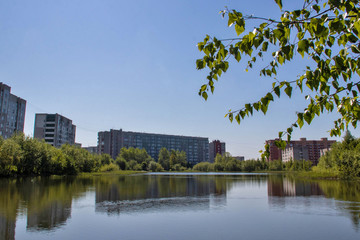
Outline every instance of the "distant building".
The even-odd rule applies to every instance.
[[[245,159],[245,157],[243,156],[234,156],[232,157],[240,161],[244,161]]]
[[[84,147],[82,148],[88,151],[92,154],[97,154],[98,152],[98,147],[96,146],[91,146],[87,147]]]
[[[288,143],[286,147],[283,151],[275,146],[275,140],[267,140],[266,142],[270,147],[270,155],[268,161],[278,160],[282,160],[284,162],[292,160],[309,160],[315,165],[317,164],[319,159],[321,155],[321,151],[324,149],[330,149],[331,145],[335,143],[335,140],[329,140],[326,138],[321,138],[321,140],[306,140],[306,138],[300,138],[300,140],[295,140]]]
[[[75,141],[74,145],[77,147],[81,148],[82,146],[82,144],[80,143],[76,143]]]
[[[287,145],[283,151],[282,149],[282,161],[285,162],[286,162],[294,160],[309,160],[309,149],[307,145],[304,145],[294,144],[291,143]]]
[[[71,145],[75,145],[75,140],[76,126],[72,124],[72,120],[58,114],[46,114],[40,113],[35,115],[34,138],[40,139],[44,139],[48,143],[56,147],[60,147],[63,144],[67,143]]]
[[[187,156],[187,160],[190,164],[194,164],[205,161],[209,161],[209,143],[208,138],[198,137],[183,136],[159,134],[150,133],[132,132],[123,131],[122,129],[118,130],[111,129],[110,131],[103,131],[98,133],[98,154],[106,153],[111,155],[115,159],[120,152],[120,149],[124,147],[128,148],[132,147],[146,150],[149,155],[157,161],[160,150],[165,147],[169,150],[174,150],[185,151]]]
[[[0,135],[5,139],[10,137],[16,132],[23,132],[24,130],[25,113],[26,107],[26,102],[25,100],[10,93],[11,89],[9,86],[0,82]]]
[[[281,149],[280,149],[275,145],[275,141],[279,140],[280,139],[276,139],[272,140],[266,140],[265,144],[269,145],[269,150],[270,154],[268,158],[268,161],[282,160],[282,156]]]
[[[225,146],[225,142],[220,142],[219,140],[215,140],[209,143],[209,162],[214,162],[214,160],[217,154],[223,155],[224,153],[225,155],[226,150]]]

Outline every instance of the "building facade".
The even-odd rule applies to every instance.
[[[66,143],[73,145],[75,144],[76,126],[72,124],[72,120],[58,114],[46,114],[40,113],[35,115],[34,138],[40,139],[44,139],[48,143],[56,147],[60,147],[62,145]]]
[[[237,160],[241,161],[245,161],[245,157],[243,156],[233,156],[233,158],[235,158]]]
[[[309,149],[307,145],[299,145],[290,143],[290,144],[287,145],[283,151],[282,149],[282,161],[285,162],[291,161],[294,160],[310,160],[309,157]]]
[[[92,154],[97,154],[98,152],[98,147],[96,146],[90,146],[86,147],[81,147],[86,150]]]
[[[215,140],[209,143],[209,162],[214,162],[214,160],[217,154],[223,155],[224,153],[225,155],[226,150],[225,146],[225,142],[220,142],[219,140]]]
[[[265,142],[270,145],[269,146],[270,155],[267,161],[281,160],[284,162],[292,160],[309,160],[315,165],[317,164],[319,159],[321,155],[321,151],[324,151],[324,149],[330,149],[331,145],[335,143],[335,140],[329,140],[326,138],[322,138],[319,140],[308,140],[305,138],[300,138],[300,140],[296,140],[288,142],[286,147],[283,151],[275,146],[275,140],[269,140]]]
[[[26,107],[26,102],[25,100],[10,93],[11,89],[9,86],[0,82],[0,134],[4,139],[11,137],[14,133],[19,132],[24,132],[25,113]]]
[[[111,155],[115,159],[120,152],[120,149],[124,147],[128,148],[132,147],[141,149],[145,149],[152,158],[157,161],[160,150],[165,147],[169,150],[174,150],[185,151],[187,156],[187,161],[192,164],[194,164],[205,161],[209,161],[209,143],[208,138],[196,137],[183,136],[147,133],[123,131],[122,129],[118,130],[111,129],[110,131],[103,131],[98,133],[98,154],[106,153]]]

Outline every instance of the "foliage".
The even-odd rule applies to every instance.
[[[160,172],[164,171],[164,169],[161,164],[158,163],[154,161],[151,161],[149,164],[149,165],[147,170],[153,172]]]
[[[342,178],[349,178],[360,177],[360,140],[353,137],[349,137],[350,133],[346,133],[345,137],[343,142],[333,144],[331,150],[325,153],[325,155],[320,158],[319,163],[315,169],[314,167],[314,171],[319,172],[324,172],[329,171],[333,173],[338,175]]]
[[[259,72],[261,77],[270,77],[275,79],[270,90],[259,100],[251,103],[247,103],[240,109],[234,111],[230,110],[226,115],[232,122],[234,118],[240,124],[241,120],[257,111],[266,114],[270,103],[284,94],[291,98],[295,90],[304,95],[310,92],[305,98],[308,105],[303,111],[296,113],[296,119],[285,131],[279,132],[279,138],[287,137],[290,141],[293,129],[302,127],[305,123],[310,124],[315,117],[327,112],[338,111],[340,118],[336,120],[330,132],[330,136],[339,136],[349,124],[356,127],[360,117],[360,103],[358,97],[360,90],[360,82],[355,78],[360,75],[360,16],[358,0],[304,0],[302,8],[290,11],[282,9],[282,0],[275,0],[282,12],[281,16],[277,19],[249,15],[245,15],[239,11],[226,9],[220,13],[228,18],[228,27],[233,26],[237,37],[229,39],[220,40],[215,37],[206,36],[203,42],[198,42],[198,49],[205,55],[196,61],[197,69],[208,69],[207,83],[201,86],[199,93],[206,101],[209,92],[214,93],[214,83],[229,67],[229,62],[232,58],[238,62],[247,61],[247,70],[259,63],[259,58],[269,62]],[[277,74],[281,67],[300,57],[309,59],[309,65],[304,69],[300,69],[298,77],[290,81],[280,81],[276,79]],[[261,22],[249,32],[245,34],[246,26],[249,22],[256,20]],[[285,145],[280,140],[279,146]]]
[[[184,151],[172,150],[171,150],[169,162],[170,168],[170,170],[177,171],[185,170],[187,165],[187,157],[185,152]]]
[[[288,171],[310,171],[312,167],[312,162],[308,160],[290,160],[292,161],[285,162],[283,167]]]
[[[158,162],[166,171],[170,170],[170,155],[169,151],[165,148],[162,148],[159,153]]]
[[[193,167],[194,172],[195,171],[206,172],[210,172],[214,171],[214,164],[207,162],[201,162],[197,164]]]
[[[119,166],[113,163],[108,164],[104,165],[100,168],[100,170],[98,171],[103,172],[108,172],[117,171],[119,170]]]
[[[17,134],[6,140],[0,139],[0,176],[16,176],[39,175],[61,175],[66,174],[70,175],[77,174],[81,172],[93,172],[98,171],[101,166],[101,160],[108,157],[93,155],[84,149],[66,144],[58,149],[42,141],[24,136],[23,134]],[[113,162],[111,158],[108,162]]]
[[[145,149],[141,149],[130,147],[132,148],[125,148],[125,147],[121,149],[119,154],[116,159],[116,162],[122,170],[128,169],[131,170],[141,171],[142,170],[146,171],[148,168],[149,163],[153,160],[149,154],[147,153]]]

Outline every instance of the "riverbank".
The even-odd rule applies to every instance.
[[[124,170],[116,170],[118,171],[101,172],[82,173],[78,174],[78,176],[102,176],[119,175],[130,175],[144,173],[148,172],[146,171],[142,171]]]

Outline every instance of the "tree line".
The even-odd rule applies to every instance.
[[[28,137],[21,133],[18,133],[7,139],[0,138],[0,176],[4,177],[15,176],[34,176],[39,175],[43,176],[54,175],[74,175],[84,172],[102,172],[122,170],[149,171],[186,171],[190,166],[187,161],[186,153],[184,151],[161,149],[158,161],[154,160],[144,149],[126,148],[122,148],[119,154],[115,160],[108,154],[92,154],[86,150],[76,146],[65,144],[58,148],[37,139]]]
[[[115,160],[108,154],[91,154],[87,150],[67,144],[63,145],[59,148],[54,147],[42,141],[32,138],[23,136],[25,134],[17,134],[5,140],[0,137],[0,176],[7,177],[11,176],[48,175],[74,175],[84,172],[102,172],[122,170],[147,171],[157,172],[166,171],[173,171],[232,172],[277,171],[308,171],[313,170],[314,173],[326,174],[342,178],[349,178],[360,177],[360,139],[356,139],[348,131],[344,138],[343,142],[332,145],[332,149],[320,158],[317,166],[312,166],[311,161],[301,160],[295,160],[287,162],[283,162],[280,160],[268,162],[264,159],[260,160],[253,159],[245,161],[237,160],[227,153],[223,155],[218,154],[213,163],[207,162],[202,162],[193,166],[187,161],[187,157],[184,151],[161,149],[157,160],[153,159],[144,149],[130,148],[122,148]]]

